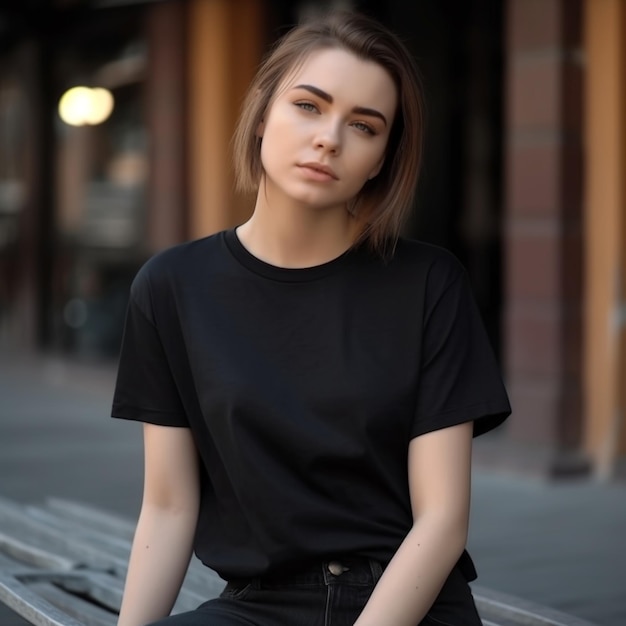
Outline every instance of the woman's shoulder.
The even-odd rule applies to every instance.
[[[200,269],[216,265],[216,260],[219,256],[223,234],[221,232],[202,238],[183,242],[164,249],[149,257],[138,269],[131,286],[131,296],[136,299],[143,300],[147,298],[152,299],[160,294],[172,292],[181,281],[188,281],[200,276]]]
[[[394,249],[393,262],[407,268],[411,271],[418,271],[430,279],[434,279],[438,283],[449,283],[465,275],[465,268],[456,255],[450,250],[441,246],[415,239],[400,236]]]
[[[223,233],[219,232],[205,237],[176,244],[157,252],[147,259],[139,269],[135,277],[135,282],[150,282],[154,283],[184,274],[187,275],[195,269],[212,261],[220,250]]]

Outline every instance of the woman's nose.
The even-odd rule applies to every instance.
[[[339,125],[335,123],[330,122],[323,125],[318,131],[315,138],[315,144],[316,148],[328,151],[334,153],[338,153],[341,145],[341,133]]]

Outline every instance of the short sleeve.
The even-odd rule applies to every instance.
[[[163,344],[161,334],[154,320],[148,279],[144,272],[140,271],[131,288],[131,295],[127,311],[111,413],[113,417],[140,421],[167,426],[188,426],[187,419]]]
[[[415,437],[425,433],[469,421],[474,421],[474,436],[478,436],[500,425],[512,413],[500,371],[484,327],[465,272],[461,266],[443,288],[438,287],[439,281],[432,277],[425,304],[420,376],[416,409],[411,435]]]

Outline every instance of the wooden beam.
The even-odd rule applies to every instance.
[[[244,220],[253,206],[235,195],[234,190],[230,144],[242,98],[261,56],[264,39],[264,4],[262,0],[241,0],[235,3],[228,0],[190,0],[188,13],[189,103],[189,153],[190,193],[189,236],[195,239],[218,231]]]
[[[585,289],[585,429],[584,438],[587,451],[594,460],[597,474],[605,479],[611,475],[618,455],[626,450],[625,442],[620,433],[624,425],[624,367],[626,314],[625,211],[626,123],[625,104],[626,60],[624,38],[626,34],[626,0],[585,0],[585,42],[587,66],[585,92],[586,127],[585,194]]]

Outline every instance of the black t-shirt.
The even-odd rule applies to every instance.
[[[462,267],[450,252],[424,243],[400,239],[391,260],[383,261],[361,246],[323,265],[301,269],[278,268],[257,259],[244,248],[233,229],[162,252],[143,265],[132,286],[112,416],[164,425],[191,428],[202,460],[202,498],[194,549],[200,559],[226,579],[261,575],[272,570],[348,554],[389,562],[412,525],[407,472],[408,441],[426,432],[473,420],[475,436],[499,425],[510,412],[507,396]]]

